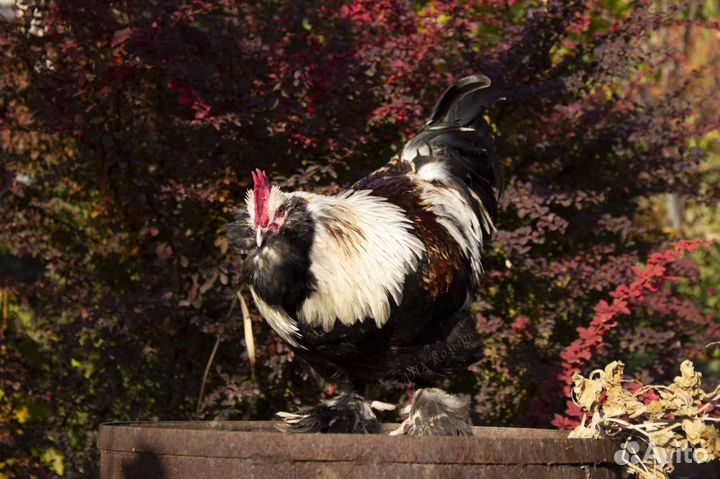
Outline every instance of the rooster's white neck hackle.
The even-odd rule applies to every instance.
[[[303,304],[299,312],[299,319],[311,326],[322,326],[325,331],[329,331],[337,320],[346,326],[372,317],[379,328],[390,318],[391,301],[398,305],[402,302],[402,293],[406,276],[417,269],[418,263],[424,252],[424,246],[414,233],[412,223],[402,209],[367,191],[348,191],[332,198],[299,192],[308,202],[308,209],[316,223],[314,242],[310,252],[311,265],[310,270],[317,282],[316,289]]]

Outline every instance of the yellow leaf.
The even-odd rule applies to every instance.
[[[17,421],[21,424],[27,422],[30,417],[30,413],[27,407],[25,406],[21,406],[21,407],[15,410],[14,412],[14,416]]]
[[[53,470],[57,474],[61,476],[64,475],[64,458],[63,454],[56,449],[51,447],[44,451],[40,459]]]

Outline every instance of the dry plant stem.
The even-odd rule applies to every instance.
[[[221,341],[220,336],[217,336],[213,348],[206,364],[196,406],[196,414],[199,414],[203,398],[204,398],[205,391],[207,380],[212,363],[213,362]]]
[[[210,355],[207,361],[202,380],[200,390],[198,396],[196,407],[196,414],[199,414],[204,397],[208,375],[221,341],[221,337],[218,335],[217,337]],[[230,306],[227,316],[229,318],[233,311],[235,304],[234,299]]]
[[[252,321],[250,313],[241,290],[238,290],[237,297],[239,299],[243,318],[244,334],[247,352],[251,368],[251,380],[256,383],[255,367],[256,359],[256,354],[254,336],[252,326]]]

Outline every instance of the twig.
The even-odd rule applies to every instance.
[[[210,369],[213,362],[221,341],[220,335],[218,335],[210,355],[206,364],[197,401],[196,408],[196,414],[199,414],[202,402],[204,398],[206,385]],[[233,311],[235,306],[235,299],[233,299],[229,309],[226,317],[229,318]]]
[[[6,330],[8,330],[9,322],[9,292],[8,288],[3,288],[1,292],[2,312],[2,329],[0,332],[4,337]]]
[[[207,362],[203,376],[200,391],[198,397],[196,408],[196,414],[199,414],[202,402],[205,392],[206,384],[209,373],[211,366],[220,344],[221,340],[220,336],[218,335],[215,342],[212,350]]]

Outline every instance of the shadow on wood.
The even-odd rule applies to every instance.
[[[166,479],[161,458],[158,454],[149,451],[153,448],[146,445],[140,444],[138,449],[149,452],[138,453],[130,451],[126,453],[126,457],[122,458],[123,454],[113,454],[110,458],[111,461],[118,461],[118,464],[108,464],[107,466],[112,470],[117,470],[121,471],[120,475],[116,477],[129,478]]]

